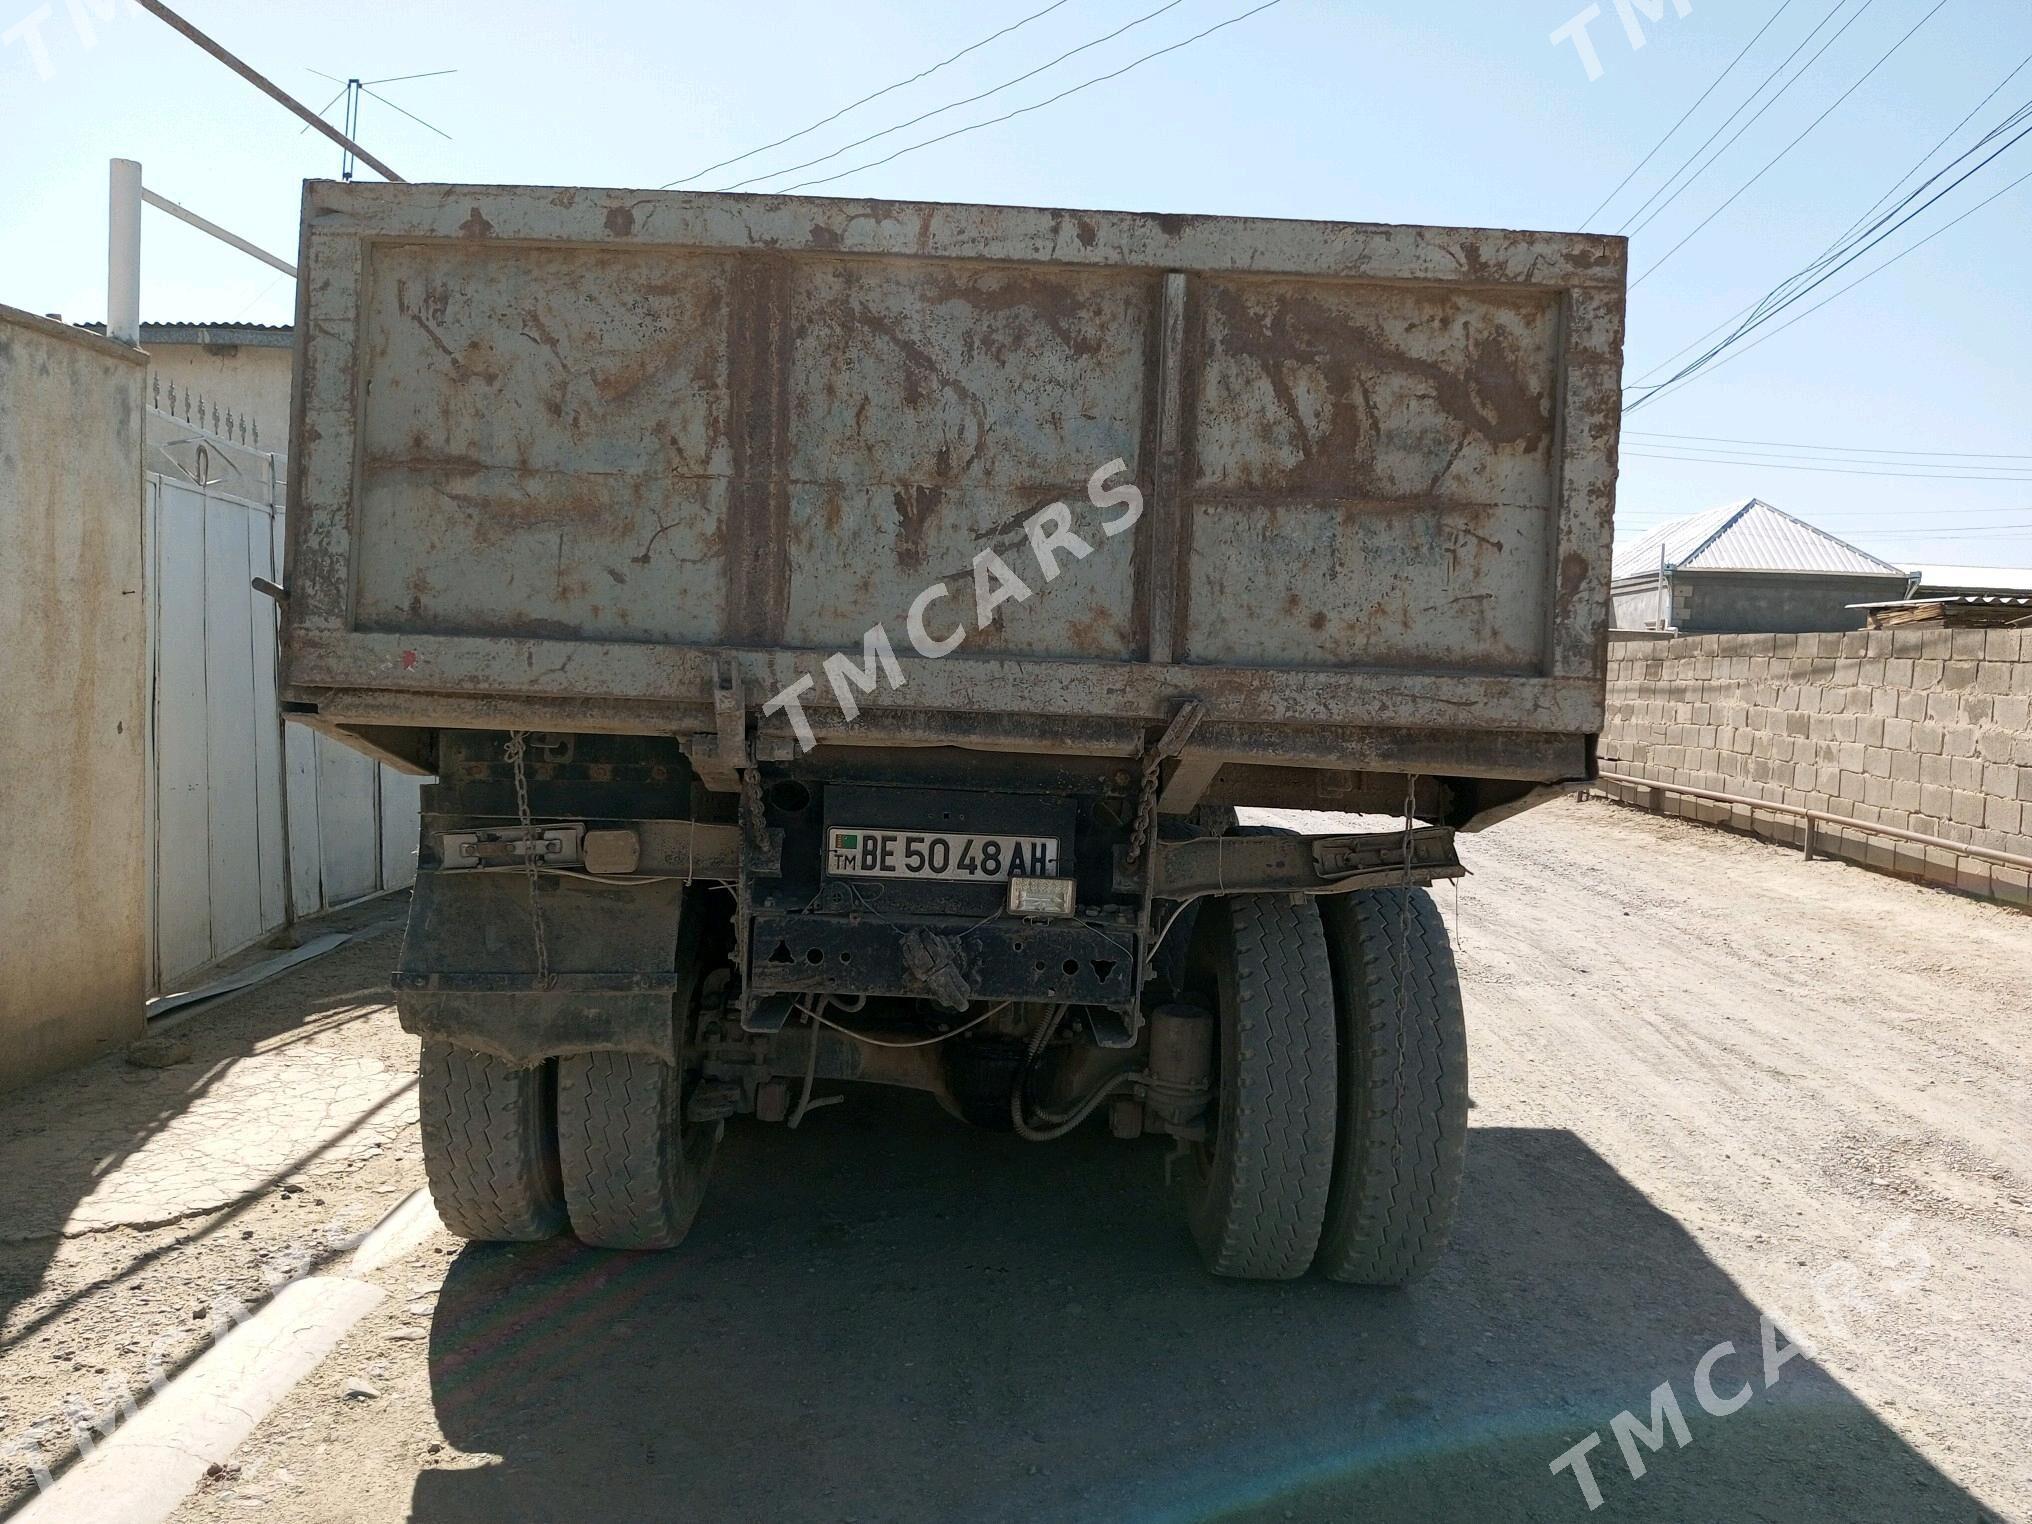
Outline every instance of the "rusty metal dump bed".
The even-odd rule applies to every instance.
[[[1602,236],[739,195],[314,182],[305,191],[285,664],[288,696],[340,731],[466,726],[690,735],[716,730],[715,672],[727,672],[747,713],[804,673],[820,674],[804,702],[821,739],[1130,755],[1189,696],[1207,706],[1193,749],[1207,759],[1543,779],[1580,775],[1601,719],[1625,272],[1624,241]],[[940,579],[954,592],[927,622],[941,635],[973,608],[974,557],[992,547],[1034,586],[943,660],[917,655],[903,635],[912,600]],[[882,621],[907,680],[872,694],[847,724],[818,665]],[[1094,551],[1047,585],[1032,573],[1024,520],[1058,500]],[[1107,539],[1087,479],[1117,459],[1146,501],[1133,530]]]

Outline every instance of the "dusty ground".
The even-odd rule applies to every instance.
[[[1163,1148],[1086,1135],[1041,1148],[961,1128],[914,1098],[860,1093],[792,1133],[746,1125],[730,1133],[702,1225],[679,1253],[634,1257],[559,1245],[473,1249],[439,1238],[377,1277],[393,1294],[270,1419],[178,1520],[988,1519],[1577,1519],[1589,1516],[1575,1481],[1548,1463],[1593,1430],[1603,1518],[1853,1520],[2032,1518],[2032,918],[1597,801],[1548,807],[1463,846],[1474,877],[1437,893],[1459,941],[1475,1073],[1469,1172],[1454,1249],[1434,1278],[1406,1294],[1216,1283],[1201,1274],[1160,1182]],[[217,1291],[258,1294],[263,1264],[333,1218],[370,1217],[419,1177],[409,1112],[377,1144],[232,1176],[232,1205],[161,1227],[122,1226],[73,1211],[71,1236],[6,1245],[0,1436],[197,1315]],[[358,992],[394,955],[386,939],[354,946],[193,1024],[193,1063],[155,1075],[104,1065],[63,1092],[99,1123],[128,1114],[165,1136],[179,1104],[164,1087],[313,1052],[340,1119],[413,1062],[389,1012]],[[0,1191],[60,1161],[76,1203],[132,1201],[47,1090],[0,1105]],[[1610,1424],[1669,1381],[1689,1424],[1631,1479]],[[1712,1388],[1753,1393],[1737,1412],[1713,1418],[1696,1405],[1695,1365],[1725,1339]],[[1763,1379],[1763,1318],[1818,1344]],[[381,1395],[342,1397],[357,1376]]]

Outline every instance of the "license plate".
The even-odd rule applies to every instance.
[[[877,828],[833,827],[828,829],[826,869],[833,876],[921,879],[972,882],[1004,882],[1013,877],[1057,877],[1059,840],[1051,837],[924,832]]]

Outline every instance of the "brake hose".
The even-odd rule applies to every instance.
[[[1010,1113],[1013,1129],[1019,1137],[1032,1142],[1050,1142],[1065,1136],[1083,1123],[1103,1101],[1125,1086],[1148,1083],[1148,1074],[1128,1070],[1110,1077],[1069,1114],[1041,1114],[1039,1120],[1044,1126],[1034,1125],[1024,1114],[1024,1093],[1028,1079],[1037,1059],[1070,1009],[1069,1003],[1061,1003],[1042,1023],[1032,1040],[1011,1089]]]

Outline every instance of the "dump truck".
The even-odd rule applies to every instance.
[[[445,1224],[464,1237],[667,1249],[692,1227],[725,1126],[796,1125],[846,1083],[925,1091],[957,1119],[1043,1145],[1084,1125],[1144,1148],[1214,1274],[1399,1285],[1431,1267],[1447,1239],[1467,1140],[1466,1034],[1448,934],[1426,886],[1462,872],[1454,840],[1591,778],[1603,701],[1626,259],[1623,240],[1592,235],[890,201],[563,188],[309,182],[303,204],[281,679],[292,715],[390,764],[427,777],[415,888],[394,982],[403,1027],[420,1039],[421,1128],[428,1181]],[[1242,808],[1367,817],[1326,831],[1241,823]]]

